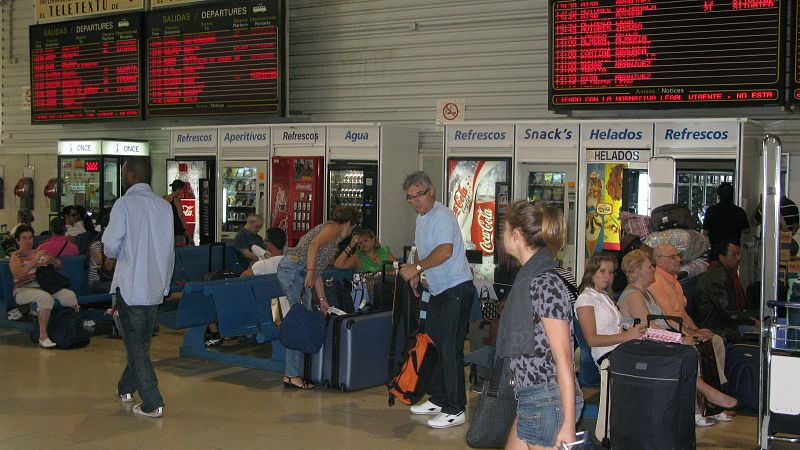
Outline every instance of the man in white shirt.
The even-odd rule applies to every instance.
[[[276,227],[277,228],[269,228],[266,233],[266,243],[267,249],[260,257],[261,259],[254,263],[240,275],[247,276],[273,274],[277,273],[278,265],[283,258],[283,249],[286,243],[286,234],[284,230]]]
[[[122,185],[127,189],[125,195],[116,201],[111,211],[111,220],[102,237],[104,253],[108,258],[116,259],[116,268],[111,286],[111,292],[116,292],[116,304],[119,314],[120,330],[127,353],[127,364],[118,384],[118,398],[124,402],[132,402],[134,393],[138,391],[142,401],[133,408],[134,413],[148,417],[157,418],[163,415],[164,403],[158,387],[158,381],[150,359],[150,346],[152,331],[155,325],[158,307],[168,293],[174,265],[174,238],[173,221],[163,219],[172,215],[171,206],[159,196],[153,193],[149,183],[151,175],[151,167],[148,158],[131,158],[122,166]]]

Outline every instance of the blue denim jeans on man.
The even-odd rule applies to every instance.
[[[278,265],[277,277],[291,308],[295,304],[299,303],[303,298],[303,305],[310,310],[312,309],[311,290],[304,287],[305,279],[307,274],[306,261],[293,256],[285,256]],[[288,377],[304,377],[303,370],[303,353],[296,350],[292,350],[287,348],[285,352],[285,365],[284,374]]]
[[[142,402],[142,411],[150,412],[164,405],[162,397],[158,388],[158,381],[150,357],[150,345],[159,305],[137,306],[128,305],[118,291],[116,304],[119,315],[119,329],[127,354],[127,364],[118,384],[118,393],[122,394],[139,392]]]

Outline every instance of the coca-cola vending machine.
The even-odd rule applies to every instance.
[[[494,257],[496,248],[497,206],[498,198],[498,183],[502,185],[510,185],[511,171],[511,158],[489,158],[477,159],[466,157],[449,157],[447,163],[447,204],[453,211],[457,219],[467,250],[480,250],[483,257],[483,263],[474,267],[476,278],[492,279],[495,265]]]
[[[195,159],[184,158],[180,159],[168,159],[166,163],[167,187],[169,191],[169,185],[175,180],[182,180],[184,184],[181,194],[181,201],[187,226],[187,240],[196,245],[212,243],[215,239],[215,212],[214,207],[215,203],[216,182],[215,159]]]
[[[325,180],[323,176],[323,157],[311,156],[296,157],[274,156],[272,160],[272,175],[269,226],[282,228],[286,231],[288,246],[294,247],[305,233],[322,222],[323,206],[323,190]]]

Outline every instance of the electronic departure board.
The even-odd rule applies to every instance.
[[[621,107],[653,108],[671,107],[780,105],[784,97],[785,0],[591,0],[567,1],[555,0],[550,5],[550,22],[549,109],[609,109]]]
[[[789,97],[787,103],[794,106],[800,105],[800,15],[800,1],[795,1],[793,5],[794,20],[791,28],[790,47],[790,57],[789,59],[790,69],[788,86],[789,90]]]
[[[148,15],[147,44],[148,80],[147,117],[205,116],[254,113],[281,114],[285,111],[283,47],[283,3],[279,0],[231,1],[208,4],[199,3],[185,8],[152,11]]]
[[[85,20],[30,26],[30,66],[32,99],[31,118],[33,124],[137,118],[142,118],[141,76],[140,78],[142,17],[140,13],[101,17]]]

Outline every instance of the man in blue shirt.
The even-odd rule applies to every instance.
[[[436,415],[427,421],[428,426],[434,428],[448,428],[465,423],[466,396],[463,357],[463,349],[470,308],[475,294],[471,271],[467,261],[461,231],[452,211],[435,200],[435,191],[429,176],[424,172],[416,172],[406,177],[403,186],[407,200],[417,213],[415,236],[416,253],[414,257],[415,263],[402,265],[400,271],[402,277],[410,282],[416,293],[422,274],[430,296],[426,311],[426,330],[435,344],[440,354],[440,366],[429,387],[429,400],[410,409],[413,414]]]
[[[236,251],[236,257],[243,270],[245,270],[261,258],[252,251],[253,245],[265,250],[267,246],[263,238],[258,234],[264,226],[264,220],[261,216],[255,215],[249,215],[244,226],[238,232],[235,237],[234,244]]]
[[[120,331],[127,354],[127,364],[118,384],[118,396],[122,402],[132,402],[134,393],[138,391],[142,401],[133,408],[134,413],[153,418],[162,417],[164,405],[158,386],[158,382],[150,358],[150,344],[158,307],[168,293],[174,265],[174,238],[173,221],[163,220],[172,214],[170,204],[153,193],[150,186],[151,168],[148,158],[132,158],[124,163],[122,170],[122,184],[126,191],[125,195],[116,201],[111,211],[111,220],[102,237],[104,253],[109,258],[116,259],[116,267],[111,286],[111,293],[116,292],[116,305],[119,315]]]

